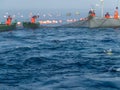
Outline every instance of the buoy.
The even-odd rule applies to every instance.
[[[112,55],[113,53],[112,54],[112,49],[108,49],[110,50],[104,50],[104,52],[108,55]]]

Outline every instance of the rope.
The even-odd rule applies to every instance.
[[[106,19],[97,27],[101,27],[108,19]]]
[[[85,24],[88,20],[85,20],[85,21],[81,23],[81,25]],[[80,22],[81,22],[81,21],[80,20]]]
[[[106,19],[99,27],[103,25],[108,19]],[[120,21],[120,19],[116,19],[118,20],[119,23]]]
[[[97,24],[99,29],[107,20],[106,18],[100,25],[98,24]],[[92,20],[94,21],[92,22],[97,23],[94,19]]]

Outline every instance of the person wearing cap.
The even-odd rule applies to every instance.
[[[92,8],[89,12],[89,15],[93,17],[97,16],[96,15],[93,9]]]

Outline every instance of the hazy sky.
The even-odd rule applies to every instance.
[[[100,0],[0,0],[0,8],[3,9],[26,9],[37,8],[42,9],[46,8],[44,9],[54,8],[59,9],[63,8],[68,9],[75,8],[82,9],[86,8],[84,9],[88,8],[86,9],[90,8],[95,7],[96,4],[100,4]],[[112,8],[116,6],[119,0],[104,0],[105,4],[105,8]]]

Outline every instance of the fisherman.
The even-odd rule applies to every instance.
[[[93,11],[91,15],[94,17],[96,16],[95,12]]]
[[[106,19],[110,18],[110,14],[107,12],[105,15],[105,17]]]
[[[96,15],[93,9],[92,8],[89,12],[89,15],[93,17],[97,16]]]
[[[9,25],[7,26],[11,25],[11,23],[12,19],[10,15],[9,15],[6,21],[6,25]]]
[[[31,23],[35,23],[36,21],[35,17],[34,15],[31,19]]]
[[[31,23],[35,23],[37,18],[40,17],[35,15],[31,18]]]
[[[118,19],[119,18],[118,7],[116,7],[116,9],[114,13],[114,19]]]

